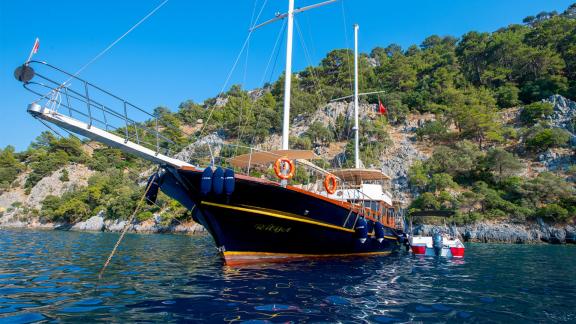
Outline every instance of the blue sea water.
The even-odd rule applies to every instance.
[[[248,323],[309,322],[382,323],[421,322],[522,322],[576,322],[576,246],[469,244],[464,259],[444,259],[429,257],[415,257],[405,253],[382,257],[333,259],[234,267],[225,266],[216,252],[210,237],[194,237],[175,235],[127,235],[116,256],[102,279],[98,282],[98,274],[119,234],[39,231],[0,230],[0,323],[61,322],[241,322]]]

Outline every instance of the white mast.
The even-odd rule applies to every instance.
[[[251,31],[281,19],[288,18],[287,31],[286,61],[285,78],[284,102],[283,113],[282,150],[289,150],[289,133],[290,111],[291,80],[292,68],[293,19],[295,14],[332,3],[338,0],[329,0],[319,3],[300,8],[294,9],[294,0],[289,0],[289,5],[288,12],[282,14],[278,13],[275,18],[268,20],[249,29]]]
[[[354,127],[355,137],[355,168],[360,168],[359,147],[359,123],[358,100],[358,31],[359,27],[357,23],[354,26],[354,38],[355,36],[354,45],[354,113],[355,123]]]
[[[289,133],[290,111],[291,86],[292,60],[292,52],[293,30],[294,1],[295,0],[289,0],[289,6],[287,14],[288,21],[287,28],[286,62],[285,75],[284,107],[283,108],[283,120],[282,143],[282,150],[289,150]]]

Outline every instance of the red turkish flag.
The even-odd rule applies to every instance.
[[[380,114],[387,114],[387,109],[384,105],[380,100],[380,97],[379,100],[379,105],[378,110]]]
[[[32,54],[36,54],[39,48],[39,38],[36,38],[34,45],[32,49]]]

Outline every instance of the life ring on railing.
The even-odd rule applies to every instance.
[[[277,159],[274,165],[274,170],[277,177],[283,180],[291,179],[294,175],[295,169],[295,167],[293,163],[290,159],[286,158],[281,158]],[[287,164],[288,166],[288,173],[282,173],[287,169],[283,166]]]
[[[337,180],[335,176],[331,174],[327,174],[324,180],[324,187],[328,194],[333,194],[336,192],[337,188]]]

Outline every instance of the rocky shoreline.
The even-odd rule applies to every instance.
[[[73,224],[65,223],[41,223],[38,219],[22,220],[12,220],[8,222],[0,222],[0,229],[5,228],[38,229],[49,230],[79,231],[92,232],[121,232],[128,222],[124,220],[106,220],[103,216],[99,214],[84,221]],[[180,223],[173,221],[168,224],[164,224],[159,216],[146,221],[129,225],[128,231],[132,233],[167,233],[193,235],[203,234],[207,231],[201,225],[194,222],[186,222]]]
[[[576,226],[572,225],[551,225],[547,224],[542,221],[525,224],[501,223],[478,223],[470,225],[458,226],[414,225],[414,233],[421,235],[431,235],[438,231],[451,234],[458,237],[465,242],[499,243],[532,244],[541,243],[562,244],[569,243],[576,244]]]
[[[550,225],[540,221],[524,224],[485,222],[460,226],[438,225],[430,225],[424,224],[414,225],[414,233],[418,235],[431,235],[436,232],[441,232],[456,236],[466,242],[495,243],[528,244],[548,243],[553,244],[576,244],[576,225]],[[121,232],[126,225],[127,221],[121,220],[107,220],[101,215],[96,215],[85,221],[73,224],[61,223],[43,223],[36,219],[22,221],[13,219],[8,222],[0,222],[0,228],[15,228],[95,232]],[[163,223],[161,217],[156,217],[143,222],[130,224],[128,231],[132,233],[156,233],[198,235],[203,235],[207,232],[201,225],[191,221],[182,223],[173,221],[167,225]]]

